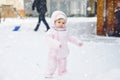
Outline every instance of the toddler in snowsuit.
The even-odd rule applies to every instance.
[[[65,25],[67,21],[67,17],[65,13],[61,11],[57,11],[53,12],[53,13],[51,17],[52,21],[51,19],[53,26],[53,28],[49,29],[47,33],[46,34],[45,38],[49,47],[48,63],[48,66],[47,75],[44,77],[48,78],[53,76],[57,68],[58,72],[59,77],[60,76],[64,74],[67,70],[66,69],[67,61],[66,61],[69,54],[68,43],[68,41],[73,43],[79,46],[82,46],[83,44],[80,40],[75,37],[70,35],[67,30],[65,26]]]

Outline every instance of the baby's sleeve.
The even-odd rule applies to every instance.
[[[80,46],[81,43],[82,45],[82,41],[78,38],[69,34],[69,42],[74,43],[76,45]]]

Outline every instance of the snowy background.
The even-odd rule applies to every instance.
[[[15,18],[13,19],[6,19],[5,22],[3,20],[0,24],[0,80],[47,80],[45,79],[44,78],[44,74],[46,69],[47,61],[48,50],[47,46],[44,41],[45,30],[46,30],[45,26],[42,22],[38,31],[36,32],[33,31],[35,26],[37,22],[37,18],[27,18],[23,19]],[[69,57],[68,58],[68,63],[67,67],[68,69],[68,73],[62,77],[58,77],[57,75],[52,79],[49,80],[120,80],[120,38],[114,37],[109,37],[97,36],[95,35],[96,31],[96,17],[86,18],[81,17],[77,18],[73,17],[75,18],[68,18],[68,20],[67,27],[70,32],[81,40],[84,44],[82,47],[78,47],[73,44],[69,43],[70,53]],[[21,26],[19,30],[17,31],[13,31],[13,30],[16,26]],[[46,18],[49,24],[50,24],[50,18]]]

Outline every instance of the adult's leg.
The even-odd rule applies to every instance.
[[[45,18],[45,14],[42,15],[42,20],[45,25],[48,31],[50,28]]]
[[[35,31],[37,31],[39,28],[42,18],[43,17],[39,14],[38,22],[34,30]]]
[[[117,28],[117,32],[118,36],[116,37],[120,37],[120,23],[119,21]]]
[[[117,30],[120,32],[120,22],[118,22]]]

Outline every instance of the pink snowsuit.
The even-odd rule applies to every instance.
[[[75,37],[74,37],[69,34],[68,33],[66,29],[61,30],[51,29],[46,33],[46,40],[48,44],[49,48],[49,54],[48,58],[49,56],[48,63],[48,69],[47,74],[53,75],[58,67],[58,74],[60,75],[65,72],[66,72],[66,61],[67,63],[66,59],[69,54],[68,44],[68,40],[69,41],[79,46],[80,43],[81,45],[81,41]]]

